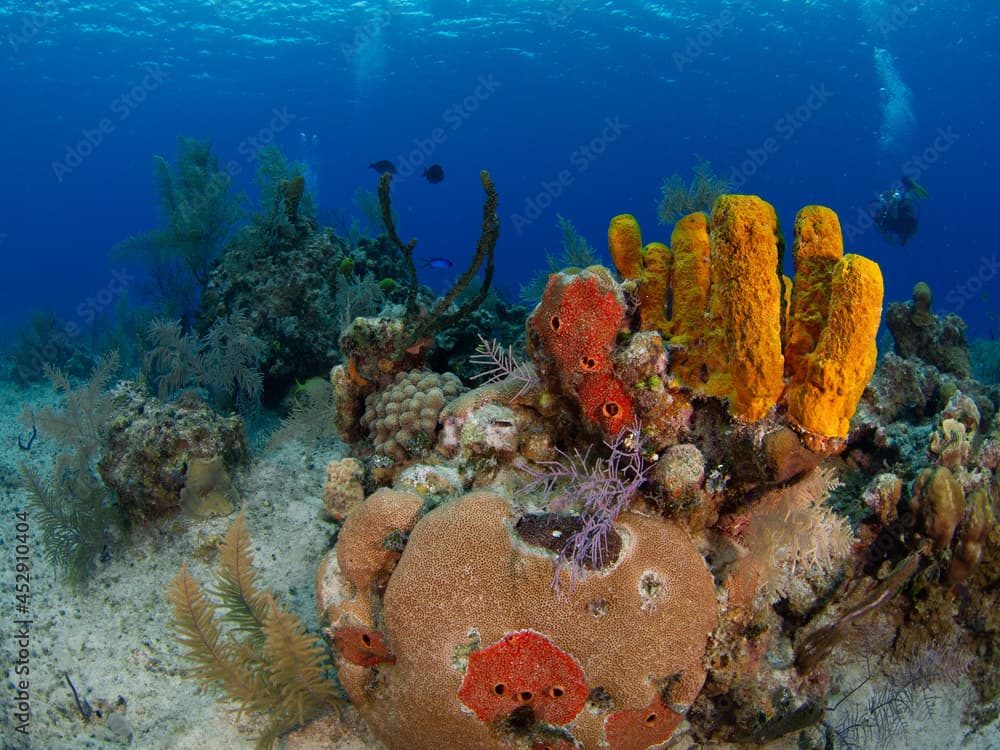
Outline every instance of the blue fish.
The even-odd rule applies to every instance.
[[[442,257],[434,257],[430,258],[422,259],[424,267],[435,269],[448,269],[453,267],[453,263],[450,259]]]

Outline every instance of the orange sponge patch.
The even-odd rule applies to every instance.
[[[537,632],[525,630],[508,634],[495,644],[470,654],[467,670],[457,697],[464,705],[474,711],[481,721],[490,722],[502,718],[523,707],[529,708],[535,719],[554,725],[566,724],[577,716],[583,708],[588,694],[582,670],[574,658],[559,649],[546,638]]]
[[[613,371],[612,357],[619,332],[626,327],[626,307],[620,290],[605,268],[595,266],[576,274],[552,274],[539,304],[528,321],[529,352],[538,364],[539,374],[557,391],[576,398],[586,419],[601,426],[606,433],[615,434],[632,420],[632,402],[625,388]]]
[[[393,663],[397,660],[389,651],[380,632],[361,627],[339,627],[334,630],[334,645],[345,659],[350,662],[365,667],[372,667],[379,663]]]
[[[662,705],[659,700],[655,700],[652,705],[645,709],[635,710],[621,710],[609,715],[605,722],[605,733],[611,750],[642,750],[669,740],[682,718],[681,715]]]

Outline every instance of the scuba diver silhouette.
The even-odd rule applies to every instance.
[[[870,208],[875,226],[883,238],[890,244],[904,246],[916,233],[919,227],[920,210],[918,200],[926,199],[929,195],[928,191],[913,179],[904,176],[898,185],[880,194],[872,203]]]

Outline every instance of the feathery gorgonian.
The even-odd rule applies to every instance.
[[[540,492],[548,499],[547,510],[557,513],[573,506],[579,507],[583,522],[582,527],[568,538],[559,555],[553,587],[557,587],[560,567],[567,562],[571,564],[571,582],[581,576],[587,567],[598,569],[608,563],[609,539],[616,519],[632,502],[647,479],[651,466],[644,456],[639,424],[634,423],[604,443],[610,452],[606,457],[599,456],[591,461],[589,447],[583,454],[575,449],[572,455],[560,450],[556,460],[539,463],[542,468],[524,467],[533,479],[523,488],[527,492]]]
[[[530,363],[519,361],[513,354],[512,347],[508,346],[506,351],[498,341],[485,339],[481,334],[477,336],[480,342],[476,349],[476,353],[470,357],[470,361],[479,366],[489,368],[471,377],[475,379],[484,378],[483,384],[490,384],[505,379],[509,379],[522,383],[522,387],[517,393],[514,398],[521,396],[529,388],[541,381]]]

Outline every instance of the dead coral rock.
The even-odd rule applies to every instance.
[[[220,458],[224,469],[229,470],[247,461],[249,456],[244,423],[240,416],[222,417],[213,412],[195,392],[186,392],[174,401],[165,403],[149,395],[136,383],[124,382],[112,392],[114,415],[111,419],[104,454],[97,467],[104,483],[115,492],[124,511],[135,519],[152,518],[176,511],[180,507],[182,490],[187,482],[189,463],[194,459]]]
[[[459,470],[451,466],[423,464],[414,464],[403,470],[394,485],[394,489],[412,493],[421,496],[454,496],[460,493],[466,483],[466,479]]]
[[[705,497],[702,491],[705,475],[705,459],[698,447],[688,442],[668,447],[654,465],[650,477],[651,484],[659,489],[667,506],[672,509],[685,510],[696,507],[701,504]]]
[[[427,356],[427,346],[417,346],[407,347],[407,343],[413,332],[413,322],[400,317],[357,317],[342,332],[339,342],[340,351],[349,363],[353,379],[371,391],[383,388],[390,384],[398,373],[422,367]]]
[[[456,457],[465,462],[488,458],[509,462],[521,457],[531,460],[551,460],[555,454],[545,420],[534,406],[540,394],[538,386],[510,379],[477,387],[462,394],[447,404],[440,415],[441,429],[437,450],[446,456]]]
[[[881,473],[871,480],[862,495],[862,500],[875,514],[882,525],[887,526],[895,520],[898,512],[897,508],[902,492],[902,480],[894,473]]]
[[[238,231],[211,272],[201,301],[200,332],[205,333],[213,321],[237,309],[247,310],[255,337],[274,344],[265,348],[259,367],[264,376],[264,393],[282,393],[299,377],[323,373],[336,355],[339,312],[336,294],[339,279],[338,266],[350,249],[345,241],[326,231],[313,232],[299,211],[300,232],[275,243],[262,235],[262,229],[252,224]]]
[[[363,502],[365,495],[363,484],[364,474],[363,465],[355,458],[344,458],[329,462],[326,469],[326,479],[323,492],[324,508],[328,518],[339,521]]]
[[[515,513],[507,499],[489,492],[475,492],[433,510],[418,521],[384,589],[384,597],[370,596],[371,584],[385,569],[386,553],[375,550],[381,535],[360,522],[364,508],[344,526],[338,545],[341,584],[329,580],[319,588],[320,607],[329,612],[369,608],[361,617],[373,623],[381,617],[381,632],[396,661],[371,670],[338,659],[342,684],[355,705],[390,750],[436,750],[461,744],[463,750],[506,750],[518,731],[519,746],[538,747],[551,738],[552,727],[535,719],[550,717],[550,707],[530,690],[519,696],[522,706],[499,721],[486,723],[461,705],[460,692],[473,667],[470,655],[484,652],[515,633],[532,632],[579,665],[591,697],[586,708],[572,715],[553,710],[563,739],[593,750],[607,746],[610,717],[617,736],[629,736],[626,720],[655,704],[658,737],[669,737],[705,680],[703,654],[718,617],[713,579],[685,531],[671,522],[624,512],[615,527],[626,540],[616,563],[569,586],[569,571],[562,570],[559,594],[552,590],[555,553],[529,544],[514,532]],[[544,652],[525,646],[509,664],[505,686],[526,678],[520,668],[532,669],[531,656]]]

